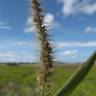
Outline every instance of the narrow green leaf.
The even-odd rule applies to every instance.
[[[96,50],[93,55],[84,63],[82,67],[77,70],[75,74],[72,74],[74,75],[70,78],[69,79],[60,89],[54,96],[67,96],[71,95],[74,90],[78,85],[84,78],[88,73],[92,67],[95,63],[96,57]]]

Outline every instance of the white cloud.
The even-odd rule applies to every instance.
[[[12,45],[18,47],[22,46],[22,47],[26,46],[25,47],[35,48],[38,49],[37,44],[36,42],[26,41],[15,41],[17,42],[12,42]]]
[[[7,51],[5,52],[0,52],[0,62],[34,62],[39,59],[38,58],[38,56],[37,58],[35,54],[34,57],[32,53],[31,54],[26,52],[17,52]]]
[[[16,55],[11,52],[0,52],[0,57],[14,57],[12,56]]]
[[[71,47],[96,47],[96,41],[83,42],[72,41],[74,42],[70,41],[72,42],[64,42],[60,43],[62,42],[58,42],[55,44],[59,47],[58,48]]]
[[[32,17],[30,16],[27,20],[25,30],[24,28],[24,32],[33,32],[34,31],[33,20],[32,22]]]
[[[52,14],[48,13],[47,13],[44,18],[44,24],[48,29],[52,29],[53,28],[55,24],[54,17]]]
[[[69,55],[77,54],[78,52],[78,50],[67,50],[63,52],[62,55],[66,56]]]
[[[63,3],[63,6],[62,11],[65,17],[66,16],[73,15],[79,13],[92,14],[96,12],[96,2],[93,2],[92,4],[91,0],[80,0],[82,1],[78,0],[57,0],[62,3]]]
[[[34,41],[25,41],[21,40],[19,41],[15,41],[7,42],[7,41],[0,44],[0,48],[1,50],[5,48],[13,49],[14,48],[23,48],[24,47],[26,51],[26,47],[27,48],[35,49],[33,48],[38,49],[40,49],[38,47],[39,43]]]
[[[96,27],[89,26],[85,28],[85,32],[88,33],[96,33]]]
[[[8,23],[0,20],[0,29],[5,30],[10,30],[12,28],[8,25],[10,24],[6,24]]]
[[[90,4],[84,4],[86,5],[82,7],[81,10],[86,13],[88,14],[92,14],[96,12],[96,2],[93,4],[88,3]]]
[[[9,26],[4,25],[6,26],[4,26],[0,25],[0,29],[10,30],[12,28]]]
[[[32,43],[34,42],[27,41],[17,41],[12,44],[17,46],[18,45],[22,46],[23,45],[28,45],[26,46],[34,44]]]
[[[52,13],[47,13],[44,18],[44,24],[48,29],[52,29],[55,25],[54,19],[54,15],[50,14]],[[35,28],[33,24],[32,17],[29,17],[27,20],[25,30],[24,28],[24,32],[34,32]]]
[[[75,5],[77,1],[78,0],[59,0],[59,2],[63,3],[63,7],[62,10],[63,14],[67,16],[73,14],[76,10],[75,9]]]
[[[1,51],[0,52],[0,62],[33,62],[37,61],[39,57],[38,58],[39,53],[39,49],[37,48],[37,44],[35,44],[34,40],[33,42],[31,41],[24,41],[20,40],[22,41],[17,41],[5,42],[1,43],[0,46]],[[4,50],[7,49],[9,50]]]

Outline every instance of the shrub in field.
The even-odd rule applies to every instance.
[[[18,66],[18,64],[16,63],[6,63],[6,65],[11,66]]]

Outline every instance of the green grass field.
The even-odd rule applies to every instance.
[[[35,90],[34,88],[36,84],[36,72],[38,71],[38,67],[36,66],[29,65],[19,66],[14,66],[0,65],[0,96],[36,96]],[[54,94],[68,79],[77,69],[78,67],[79,69],[79,65],[57,65],[54,67],[54,71],[52,79],[52,87],[51,91],[52,89],[52,94]],[[80,84],[76,89],[73,94],[70,95],[72,96],[95,96],[96,94],[96,65],[95,65],[86,77]]]

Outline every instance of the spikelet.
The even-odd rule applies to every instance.
[[[50,82],[50,77],[52,73],[53,69],[53,63],[52,65],[53,61],[53,54],[51,45],[48,39],[48,35],[47,33],[48,33],[45,25],[44,24],[44,17],[43,12],[41,7],[40,2],[39,0],[33,0],[29,2],[31,3],[29,4],[32,4],[31,9],[32,9],[32,13],[33,23],[35,26],[35,30],[37,33],[38,37],[38,41],[40,45],[40,50],[41,52],[40,57],[40,61],[41,69],[38,73],[38,75],[37,79],[39,87],[41,92],[41,96],[51,96],[51,93],[49,91],[51,85]]]

